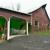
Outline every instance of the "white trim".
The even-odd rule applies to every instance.
[[[10,17],[7,23],[7,40],[9,40],[10,32]]]
[[[12,38],[22,36],[26,36],[24,35],[10,35],[10,17],[7,23],[7,40],[8,40]],[[27,32],[26,32],[28,36],[28,22],[27,20],[26,23],[26,30]]]
[[[28,34],[28,21],[26,21],[26,26],[27,36]]]
[[[25,35],[13,35],[11,36],[10,36],[8,40],[13,38],[23,36],[27,36]]]

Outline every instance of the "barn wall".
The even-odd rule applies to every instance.
[[[35,30],[35,21],[38,21],[39,23],[39,29],[38,30],[42,31],[46,31],[48,29],[49,19],[48,21],[48,16],[46,14],[45,9],[41,7],[42,8],[40,8],[32,13],[32,30],[36,31]]]
[[[13,16],[24,19],[25,20],[30,22],[29,19],[30,21],[30,16],[18,13],[11,12],[0,10],[0,16],[4,16],[6,19],[7,21],[9,18],[9,17]]]

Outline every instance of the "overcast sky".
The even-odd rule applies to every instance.
[[[20,4],[20,12],[28,13],[29,12],[33,11],[37,9],[41,6],[47,3],[46,10],[48,14],[48,15],[50,19],[50,0],[0,0],[0,7],[1,7],[13,10],[17,11],[17,5]]]

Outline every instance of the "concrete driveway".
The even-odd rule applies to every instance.
[[[26,36],[18,37],[14,38],[8,41],[3,42],[5,43],[0,44],[0,50],[50,50],[50,36],[38,36],[28,35],[30,36]]]

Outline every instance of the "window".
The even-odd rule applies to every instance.
[[[35,21],[35,25],[38,25],[38,21]]]

